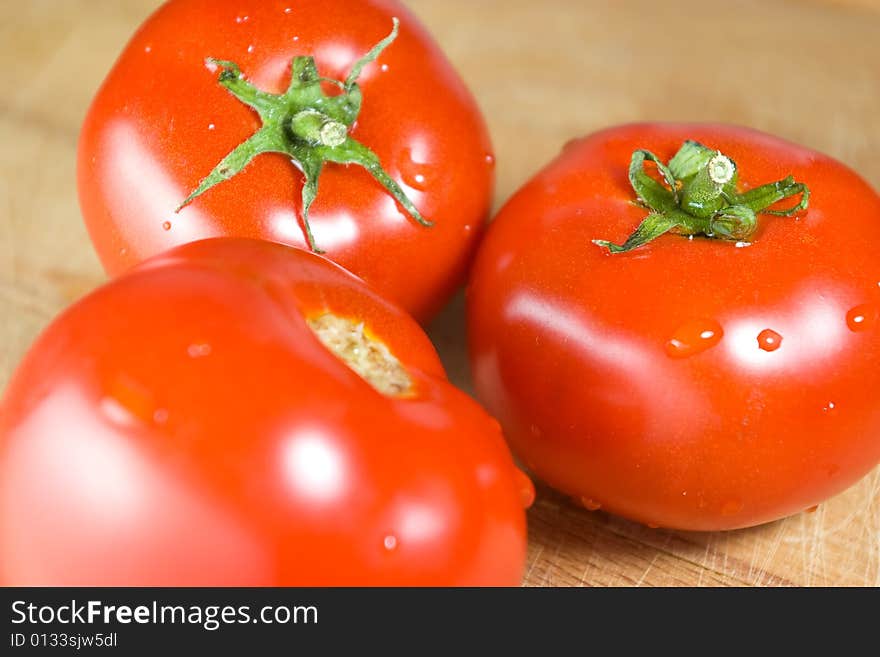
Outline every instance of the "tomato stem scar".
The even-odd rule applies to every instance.
[[[728,156],[692,140],[687,140],[667,165],[648,150],[636,150],[632,155],[629,171],[629,179],[640,204],[651,211],[622,245],[604,240],[593,240],[594,244],[607,249],[612,253],[623,253],[640,247],[668,232],[686,236],[701,235],[711,238],[738,241],[748,240],[757,229],[757,214],[790,217],[808,208],[810,191],[806,184],[797,182],[791,176],[741,193],[737,191],[738,171],[736,163]],[[798,195],[802,198],[791,208],[780,210],[768,209],[777,202]],[[655,163],[665,185],[644,171],[646,161]]]
[[[414,387],[409,373],[383,342],[369,334],[363,323],[330,313],[325,313],[307,320],[309,326],[324,346],[377,390],[386,396],[403,397],[411,395]]]
[[[302,223],[309,247],[313,252],[324,253],[316,244],[309,222],[309,211],[317,195],[320,175],[326,163],[355,164],[365,168],[420,226],[430,227],[434,223],[424,218],[396,181],[385,171],[377,155],[368,147],[352,138],[350,132],[362,107],[362,93],[357,81],[365,66],[374,61],[398,37],[399,19],[393,18],[392,32],[355,63],[344,82],[319,76],[313,56],[299,56],[292,59],[290,84],[286,92],[278,95],[259,90],[246,80],[235,62],[210,58],[206,60],[209,70],[219,70],[218,81],[233,96],[256,111],[262,122],[262,128],[234,149],[206,176],[176,210],[177,213],[212,187],[237,175],[257,155],[271,152],[286,154],[303,173],[302,202]],[[325,95],[322,86],[325,82],[339,90],[335,95]]]

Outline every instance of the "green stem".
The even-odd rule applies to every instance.
[[[433,223],[424,218],[396,181],[384,170],[378,157],[368,147],[351,138],[350,131],[358,116],[362,105],[362,94],[357,81],[365,66],[374,61],[398,37],[399,19],[393,18],[392,32],[354,64],[345,82],[320,77],[313,57],[303,55],[292,60],[290,85],[283,94],[275,95],[258,89],[248,82],[235,62],[216,59],[205,60],[209,65],[220,69],[217,81],[233,96],[256,111],[262,122],[261,128],[248,139],[232,150],[199,184],[177,209],[177,213],[212,187],[237,175],[256,156],[265,153],[283,153],[294,161],[303,174],[304,181],[301,194],[303,227],[310,248],[315,252],[324,253],[316,245],[309,222],[309,211],[318,193],[318,181],[326,163],[356,164],[366,169],[419,225],[430,227]],[[330,82],[340,93],[328,96],[322,89],[322,82]]]
[[[720,152],[703,165],[689,183],[683,187],[681,207],[684,211],[698,218],[703,219],[713,216],[729,204],[725,198],[724,189],[736,176],[736,164]]]
[[[757,227],[757,214],[791,216],[807,209],[810,193],[806,184],[795,182],[791,176],[777,182],[764,185],[741,194],[737,190],[738,171],[735,162],[727,156],[688,139],[666,166],[656,155],[646,150],[636,150],[632,155],[629,172],[630,182],[641,204],[651,212],[621,246],[603,239],[592,242],[614,253],[626,252],[644,245],[668,232],[691,236],[702,235],[712,238],[741,241],[752,237]],[[799,195],[801,201],[786,210],[769,210],[771,206],[782,200]],[[654,163],[661,175],[663,183],[647,173],[644,166],[648,162]]]
[[[313,146],[337,147],[344,143],[348,137],[348,127],[343,123],[330,118],[323,113],[313,109],[303,109],[290,118],[289,128],[293,137]]]

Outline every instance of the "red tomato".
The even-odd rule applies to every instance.
[[[522,496],[531,486],[513,464],[496,422],[448,382],[429,340],[414,321],[347,272],[308,252],[257,240],[221,239],[188,244],[151,260],[86,297],[57,319],[39,339],[15,374],[0,408],[0,583],[16,585],[517,585],[524,565],[526,541]],[[345,318],[396,357],[411,383],[398,393],[382,394],[322,345],[308,325],[330,314]]]
[[[514,195],[493,222],[473,268],[468,300],[471,355],[478,395],[501,423],[514,450],[535,474],[590,508],[600,507],[648,524],[694,530],[730,529],[766,522],[809,508],[851,485],[880,460],[880,322],[880,264],[875,236],[880,216],[880,198],[857,174],[822,154],[749,129],[715,125],[640,124],[613,128],[570,144],[561,155]],[[647,148],[667,163],[686,140],[694,140],[733,158],[741,192],[785,178],[793,197],[769,210],[795,206],[805,183],[811,192],[808,210],[790,218],[757,213],[757,230],[746,242],[667,234],[627,253],[613,254],[593,239],[624,241],[650,212],[639,204],[627,176],[633,152]],[[708,218],[718,226],[728,217],[747,213],[713,211]],[[677,191],[681,200],[688,196],[686,184]]]
[[[107,272],[115,275],[147,257],[179,244],[207,237],[240,235],[306,247],[302,170],[321,170],[315,154],[328,157],[309,216],[315,247],[374,286],[423,322],[433,315],[461,283],[491,203],[495,164],[486,127],[472,96],[423,26],[398,2],[377,0],[170,0],[151,16],[132,38],[94,99],[81,132],[78,157],[79,200],[93,241]],[[429,227],[422,226],[365,168],[334,163],[350,156],[353,149],[325,147],[307,139],[291,137],[292,109],[275,114],[272,149],[284,150],[257,155],[238,175],[207,190],[178,213],[174,211],[225,156],[256,133],[263,123],[258,113],[217,82],[226,75],[228,84],[280,95],[290,85],[293,58],[314,55],[319,76],[345,81],[356,61],[390,33],[394,17],[401,19],[399,35],[357,78],[363,106],[335,136],[349,138],[370,149]],[[325,82],[317,107],[327,109],[346,93]],[[229,60],[240,68],[244,81],[224,67],[206,59]],[[303,93],[311,98],[322,85],[316,82]]]

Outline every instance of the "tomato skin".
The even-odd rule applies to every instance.
[[[249,80],[265,91],[281,93],[289,83],[292,57],[314,54],[320,74],[344,80],[353,62],[390,32],[393,16],[401,19],[400,36],[358,79],[364,95],[363,107],[351,135],[376,152],[385,168],[434,227],[420,227],[366,171],[356,166],[326,165],[309,218],[318,245],[333,260],[357,274],[423,322],[435,314],[463,280],[490,207],[494,181],[494,160],[487,129],[474,99],[423,26],[398,2],[375,0],[171,0],[150,17],[134,35],[96,95],[81,131],[78,155],[78,186],[80,203],[91,238],[108,273],[115,275],[150,256],[187,241],[219,236],[253,237],[305,247],[301,214],[302,173],[282,154],[257,156],[239,175],[213,188],[175,215],[175,209],[224,156],[261,127],[257,115],[222,88],[204,62],[207,56],[235,61]]]
[[[852,171],[824,155],[761,133],[739,127],[702,124],[636,124],[613,128],[574,142],[512,197],[492,223],[472,270],[468,293],[468,323],[471,359],[478,396],[501,423],[513,450],[535,474],[590,508],[601,507],[650,525],[693,530],[733,529],[767,522],[804,510],[847,488],[880,461],[880,321],[880,265],[875,237],[880,215],[880,197]],[[626,177],[632,151],[645,147],[667,162],[686,139],[694,139],[735,159],[743,182],[755,186],[791,175],[811,188],[810,209],[799,218],[762,216],[751,245],[668,234],[627,254],[612,255],[590,242],[595,238],[622,242],[644,217]],[[694,348],[678,354],[672,339]]]
[[[187,244],[151,260],[94,292],[64,313],[39,338],[15,374],[0,407],[0,583],[16,585],[519,585],[524,564],[526,542],[521,480],[494,419],[449,383],[428,339],[414,321],[347,272],[314,254],[263,241],[222,239]],[[399,358],[416,383],[413,398],[384,397],[321,345],[303,318],[329,312],[360,320]]]

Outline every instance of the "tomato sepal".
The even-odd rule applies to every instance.
[[[748,240],[758,227],[757,214],[789,217],[808,209],[810,190],[805,183],[795,181],[792,176],[741,193],[737,191],[738,171],[736,163],[726,155],[692,140],[686,140],[667,165],[652,152],[640,148],[632,153],[628,176],[639,203],[651,212],[622,244],[598,239],[592,242],[612,253],[624,253],[640,247],[669,232],[687,236],[701,235],[710,238],[738,241]],[[790,208],[779,210],[770,209],[775,203],[800,195],[800,201]],[[664,182],[649,175],[645,168],[646,162],[654,162]]]
[[[272,94],[259,89],[247,81],[238,65],[232,61],[210,58],[205,61],[210,68],[219,69],[218,81],[233,97],[255,110],[263,123],[255,133],[225,156],[176,209],[176,214],[211,188],[237,175],[257,156],[264,153],[280,153],[288,156],[302,172],[305,179],[302,191],[302,221],[310,249],[317,253],[325,253],[317,245],[309,225],[309,210],[318,193],[319,179],[325,163],[355,164],[365,168],[407,212],[417,223],[425,227],[432,227],[434,223],[424,218],[396,181],[384,170],[379,158],[370,148],[351,137],[350,132],[361,110],[362,96],[357,80],[365,66],[374,61],[398,37],[399,19],[393,18],[392,32],[355,63],[344,82],[319,76],[313,56],[297,56],[292,61],[290,86],[283,94]],[[329,96],[324,93],[321,83],[330,83],[340,90],[340,94]]]

